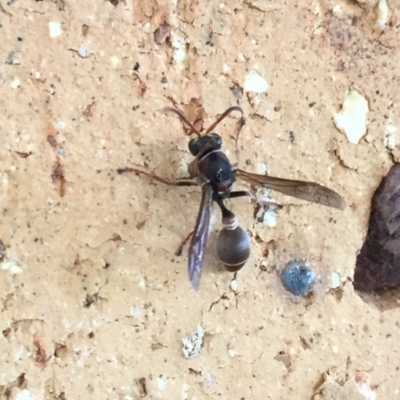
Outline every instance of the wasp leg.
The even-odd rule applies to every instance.
[[[194,233],[194,230],[188,234],[180,244],[178,248],[175,253],[176,256],[181,256],[184,247],[188,242]]]
[[[198,186],[198,184],[194,181],[189,178],[185,178],[177,179],[176,181],[172,181],[158,176],[156,174],[143,171],[135,168],[128,167],[126,168],[121,168],[116,171],[120,174],[122,174],[127,172],[131,172],[134,173],[139,176],[139,175],[143,175],[147,176],[152,179],[167,185],[172,186]]]
[[[246,122],[244,117],[243,117],[238,121],[235,133],[235,141],[236,151],[235,149],[236,162],[234,166],[238,166],[240,162],[240,153],[238,143],[239,136],[242,129]]]

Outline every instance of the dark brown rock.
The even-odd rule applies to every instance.
[[[381,182],[373,197],[367,237],[357,258],[354,279],[354,288],[360,291],[369,292],[400,287],[400,164],[396,163],[392,167],[387,175]]]

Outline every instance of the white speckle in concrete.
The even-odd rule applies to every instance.
[[[341,5],[340,4],[336,4],[338,5],[333,6],[332,11],[333,14],[337,16],[338,16],[342,13],[343,9]]]
[[[268,89],[268,83],[257,71],[253,70],[248,73],[245,79],[244,87],[245,91],[250,92],[259,93],[263,93],[267,91]]]
[[[188,398],[188,394],[190,386],[185,382],[183,382],[182,387],[182,394],[181,399],[183,400],[187,400]]]
[[[271,202],[270,193],[270,189],[264,188],[265,187],[260,187],[256,189],[255,197],[256,199],[261,201],[264,202]]]
[[[392,150],[395,148],[396,144],[396,138],[397,128],[390,119],[389,119],[386,124],[385,129],[385,133],[384,144],[388,149]]]
[[[130,315],[134,317],[137,317],[141,316],[142,312],[142,309],[139,307],[132,307],[130,311]]]
[[[390,17],[390,10],[388,5],[387,0],[379,0],[377,7],[377,23],[380,28],[383,29],[388,26],[389,21]]]
[[[231,70],[229,66],[230,65],[228,65],[224,63],[223,66],[223,72],[226,76],[227,75],[229,74]]]
[[[110,57],[110,63],[111,67],[115,69],[119,67],[121,63],[121,60],[116,56],[114,55]]]
[[[331,289],[335,289],[339,287],[340,287],[341,283],[341,279],[339,274],[336,272],[332,272],[331,275],[331,280],[330,287]]]
[[[261,162],[259,162],[257,166],[257,173],[263,175],[265,175],[267,172],[267,165],[265,163]]]
[[[366,382],[358,382],[356,383],[357,385],[358,391],[363,395],[365,400],[375,400],[377,399],[377,395]]]
[[[140,279],[139,277],[138,283],[139,287],[144,290],[145,290],[147,285],[146,280],[145,278],[141,277]]]
[[[15,397],[15,400],[33,400],[33,398],[30,391],[28,389],[24,389],[18,393]]]
[[[236,279],[233,279],[230,284],[231,291],[232,289],[235,292],[237,292],[238,288],[238,283]]]
[[[18,77],[14,77],[14,79],[12,80],[10,85],[12,89],[16,89],[20,86],[21,82],[19,78]]]
[[[165,389],[166,385],[166,383],[165,379],[161,376],[156,378],[156,385],[155,396],[159,398],[161,398],[163,397],[163,393]]]
[[[209,389],[213,384],[213,380],[212,375],[208,372],[207,372],[204,377],[203,383],[203,387],[207,389]]]
[[[264,213],[263,218],[263,222],[266,226],[271,227],[275,227],[277,223],[278,214],[277,213],[273,207],[271,207]]]
[[[21,62],[22,58],[21,53],[17,52],[10,52],[8,56],[7,62],[12,65],[17,65],[21,64]]]
[[[9,178],[7,173],[4,173],[3,176],[2,181],[3,187],[4,187],[8,186],[9,182]]]
[[[49,33],[51,38],[55,38],[61,35],[62,34],[62,30],[61,23],[53,21],[49,22]]]
[[[188,358],[194,357],[198,355],[202,347],[203,343],[204,331],[202,327],[198,326],[196,331],[191,333],[184,338],[182,339],[183,345],[183,346],[182,350],[185,357]]]
[[[11,275],[14,275],[19,274],[23,272],[23,269],[14,261],[10,260],[8,261],[4,261],[4,262],[0,264],[1,265],[1,269],[4,270],[8,271]]]
[[[56,129],[64,129],[66,127],[66,123],[61,121],[53,121],[53,127]]]
[[[180,177],[186,177],[189,175],[188,172],[188,165],[190,161],[189,158],[188,154],[187,154],[180,156],[178,159],[178,163],[176,171],[177,176]]]
[[[77,51],[80,57],[84,58],[87,57],[87,51],[83,44],[81,44]]]
[[[229,356],[232,358],[234,358],[236,354],[234,350],[233,349],[229,349],[228,352]]]
[[[347,92],[340,112],[334,114],[334,122],[337,129],[346,135],[349,142],[353,144],[358,144],[360,140],[365,134],[367,130],[367,118],[369,110],[368,100],[355,90],[351,90]]]
[[[333,353],[336,353],[334,354],[338,353],[339,349],[338,346],[334,345],[332,348]]]
[[[172,39],[172,46],[174,50],[173,53],[173,57],[174,63],[179,69],[183,70],[185,67],[185,62],[187,54],[186,53],[186,41],[183,36],[180,35],[176,33],[171,33]]]

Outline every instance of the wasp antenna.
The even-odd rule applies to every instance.
[[[170,107],[166,107],[161,110],[164,112],[172,112],[176,114],[180,119],[182,121],[192,130],[189,132],[189,136],[191,133],[195,133],[199,138],[201,136],[200,132],[196,128],[185,116],[181,111],[175,108]]]
[[[243,117],[243,111],[241,107],[239,106],[233,106],[229,108],[206,130],[206,134],[210,133],[224,118],[232,112],[235,111],[240,111]]]

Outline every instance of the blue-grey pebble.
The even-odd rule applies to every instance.
[[[281,273],[280,277],[283,284],[288,291],[297,296],[303,296],[308,293],[315,282],[316,275],[314,270],[310,264],[306,261],[290,261],[285,267]]]

